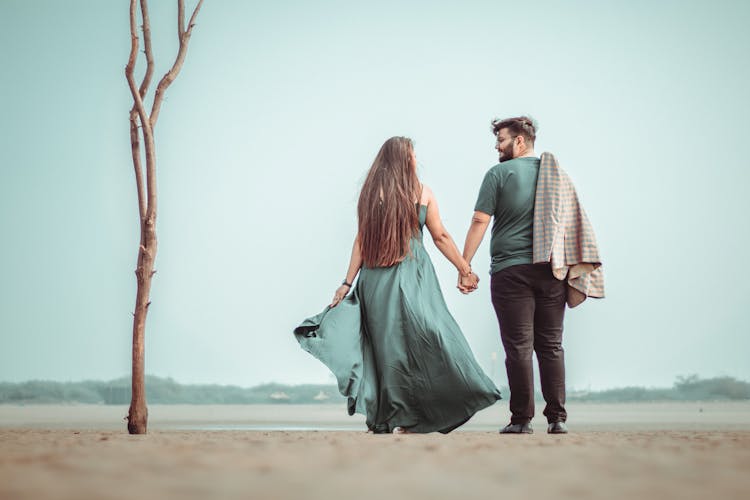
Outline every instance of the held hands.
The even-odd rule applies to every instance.
[[[341,285],[336,291],[333,298],[332,302],[329,307],[335,307],[345,298],[349,291],[350,287],[346,285]]]
[[[478,288],[479,276],[472,272],[464,277],[459,274],[457,288],[464,294],[469,294]]]

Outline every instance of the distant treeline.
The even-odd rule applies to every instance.
[[[334,385],[287,385],[271,383],[248,388],[219,385],[182,385],[169,378],[146,376],[147,402],[154,404],[309,404],[332,403],[341,404],[345,401]],[[568,395],[568,401],[596,402],[696,401],[701,400],[750,400],[750,383],[727,377],[704,379],[693,375],[685,377],[679,377],[672,388],[656,388],[630,387],[600,391],[571,391]],[[121,378],[110,381],[57,382],[49,381],[32,381],[20,383],[0,383],[0,404],[44,404],[67,403],[108,404],[126,405],[130,403],[130,378]],[[507,399],[508,389],[502,387],[502,394]]]
[[[154,404],[296,404],[343,403],[345,399],[334,385],[286,385],[271,383],[248,388],[223,385],[185,385],[177,383],[173,379],[147,376],[146,381],[147,402]],[[131,387],[130,378],[126,377],[109,381],[59,382],[49,381],[31,381],[19,383],[0,383],[0,404],[46,404],[57,403],[120,404],[129,404],[131,399]]]
[[[750,400],[750,383],[730,377],[721,377],[702,379],[695,375],[678,377],[672,388],[657,388],[629,387],[597,391],[575,391],[568,395],[568,400],[573,401],[602,402],[635,402],[658,401],[688,401],[711,400]]]

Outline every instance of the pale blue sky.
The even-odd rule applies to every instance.
[[[290,332],[301,320],[322,310],[345,273],[356,224],[355,209],[359,185],[381,143],[394,134],[414,138],[422,178],[436,192],[447,228],[462,246],[482,174],[496,162],[489,120],[527,112],[539,121],[537,151],[553,151],[572,177],[595,228],[605,264],[608,298],[568,311],[564,341],[570,387],[669,386],[679,374],[728,375],[750,380],[748,310],[750,295],[744,260],[750,240],[749,162],[741,147],[750,130],[749,2],[738,1],[356,2],[252,2],[205,0],[182,73],[168,91],[157,128],[160,244],[147,329],[147,372],[184,381],[253,385],[269,381],[293,383],[332,381],[323,366],[299,348]],[[138,225],[127,116],[131,102],[123,72],[129,49],[128,1],[0,1],[0,89],[4,98],[0,120],[0,228],[3,234],[0,257],[5,266],[0,294],[0,381],[108,379],[129,373]],[[490,353],[502,350],[487,288],[489,260],[487,240],[473,262],[484,278],[477,293],[465,298],[453,289],[455,272],[426,238],[449,305],[484,368],[491,373]],[[151,6],[157,78],[171,65],[176,49],[175,1],[154,0]],[[499,383],[506,384],[501,361],[494,372]]]

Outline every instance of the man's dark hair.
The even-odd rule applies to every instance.
[[[514,138],[518,136],[523,136],[526,142],[532,145],[534,144],[536,136],[536,128],[534,122],[530,117],[524,116],[508,118],[502,120],[496,119],[492,121],[492,126],[493,134],[496,136],[501,129],[507,128],[510,135]]]

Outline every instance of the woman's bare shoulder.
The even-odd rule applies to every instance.
[[[422,186],[422,192],[420,202],[421,205],[429,205],[432,200],[434,199],[434,195],[432,191],[429,186],[423,183]]]

